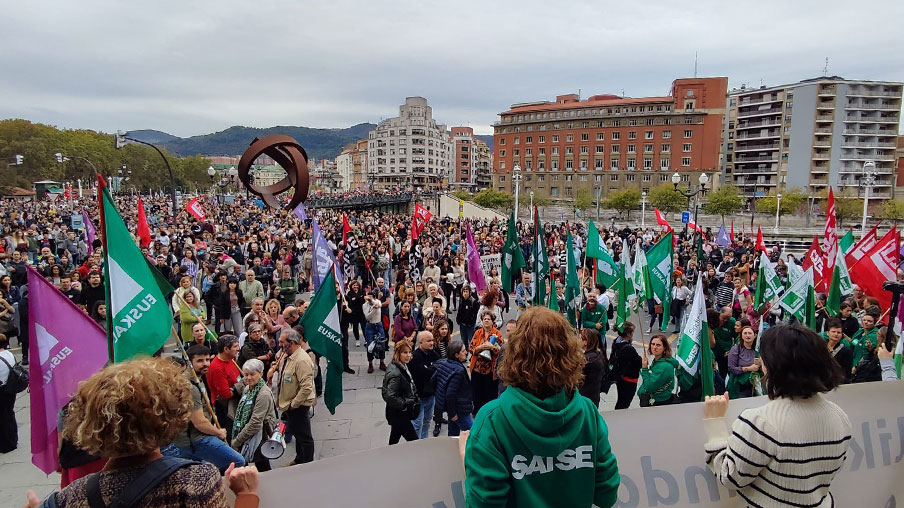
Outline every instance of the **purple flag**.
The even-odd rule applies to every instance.
[[[467,253],[468,275],[470,281],[475,284],[478,292],[486,290],[487,284],[482,270],[481,261],[471,231],[469,222],[466,229]]]
[[[312,222],[312,241],[311,248],[313,249],[312,262],[312,274],[311,276],[315,292],[319,288],[322,282],[326,277],[331,269],[333,269],[341,292],[345,294],[345,289],[343,277],[341,271],[333,268],[338,266],[334,255],[326,240],[322,235],[318,222],[315,218]],[[300,208],[304,205],[299,204]]]
[[[83,311],[74,304],[29,265],[28,270],[29,303],[28,324],[30,332],[31,365],[29,373],[32,462],[48,475],[59,468],[57,426],[58,412],[69,402],[76,391],[79,383],[104,367],[109,358],[105,331]]]
[[[728,233],[722,224],[716,238],[716,243],[721,247],[725,247],[731,244],[731,240]]]
[[[308,219],[305,208],[303,202],[297,206],[293,212],[300,220],[305,221]]]
[[[87,213],[86,213],[83,208],[82,213],[83,221],[86,229],[88,248],[88,252],[89,254],[93,253],[93,242],[96,237],[96,229]]]

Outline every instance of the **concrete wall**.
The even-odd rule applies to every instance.
[[[465,201],[463,212],[465,218],[495,219],[493,218],[507,219],[505,216],[493,210],[479,206],[469,201]],[[459,213],[459,200],[449,195],[441,195],[439,201],[439,213],[437,213],[437,218],[448,216],[453,218],[457,218]]]
[[[793,88],[793,98],[791,131],[786,184],[779,187],[784,190],[797,187],[806,191],[809,183],[814,141],[816,107],[818,99],[818,84],[807,84]],[[838,176],[830,174],[830,182]],[[836,119],[836,126],[842,123]],[[833,136],[833,141],[839,137]],[[833,160],[832,167],[836,166]]]

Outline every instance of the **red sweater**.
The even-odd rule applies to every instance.
[[[223,400],[231,399],[232,393],[231,387],[235,385],[241,376],[241,372],[233,361],[222,361],[218,355],[212,359],[207,375],[206,374],[211,397],[211,402],[215,403],[218,399]]]

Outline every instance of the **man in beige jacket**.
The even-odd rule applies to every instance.
[[[284,360],[274,364],[278,381],[278,394],[277,405],[292,434],[296,439],[296,458],[290,465],[305,463],[313,461],[314,447],[310,418],[310,409],[316,402],[314,379],[314,365],[309,354],[300,347],[299,343],[301,338],[296,330],[288,329],[282,331],[279,338],[279,344],[283,351]]]

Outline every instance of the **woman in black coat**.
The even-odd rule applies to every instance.
[[[365,293],[362,288],[360,282],[356,279],[352,280],[346,293],[345,300],[349,310],[347,320],[351,325],[355,340],[356,347],[360,345],[360,338],[363,332],[366,323],[363,311],[363,306],[365,299]]]
[[[461,289],[461,298],[459,304],[459,309],[456,317],[456,321],[460,327],[461,337],[464,343],[469,344],[476,328],[476,322],[480,303],[474,295],[469,285],[463,285]]]
[[[624,330],[612,345],[612,372],[617,390],[618,396],[615,409],[623,409],[628,408],[636,392],[641,366],[641,358],[633,346],[633,334],[635,329],[633,324],[629,322],[624,324]]]
[[[420,415],[412,422],[419,438],[426,439],[432,418],[433,418],[435,401],[434,390],[431,379],[436,370],[435,363],[441,359],[440,355],[435,346],[435,339],[431,333],[426,331],[418,333],[417,338],[418,348],[414,350],[412,359],[408,366],[412,375],[420,402]]]
[[[222,330],[228,331],[238,335],[243,331],[243,327],[242,318],[247,312],[245,301],[242,291],[238,287],[238,280],[234,277],[230,277],[227,282],[227,289],[220,293],[216,306],[216,311]]]
[[[432,380],[435,391],[435,414],[447,413],[449,417],[448,435],[452,437],[460,435],[461,431],[470,430],[473,423],[472,415],[473,407],[472,388],[467,368],[463,364],[467,357],[468,349],[460,339],[454,339],[449,342],[446,358],[437,363],[437,368]]]
[[[408,441],[418,440],[412,421],[420,414],[420,403],[411,373],[407,366],[412,358],[412,346],[406,341],[400,341],[395,347],[393,358],[384,377],[382,389],[382,396],[386,404],[385,416],[391,428],[389,445],[397,444],[402,436]]]
[[[602,390],[602,381],[605,374],[608,370],[608,360],[605,350],[601,350],[600,334],[597,330],[586,328],[582,330],[581,335],[586,362],[583,370],[584,378],[580,390],[581,395],[590,399],[598,408],[600,401],[600,394]]]

